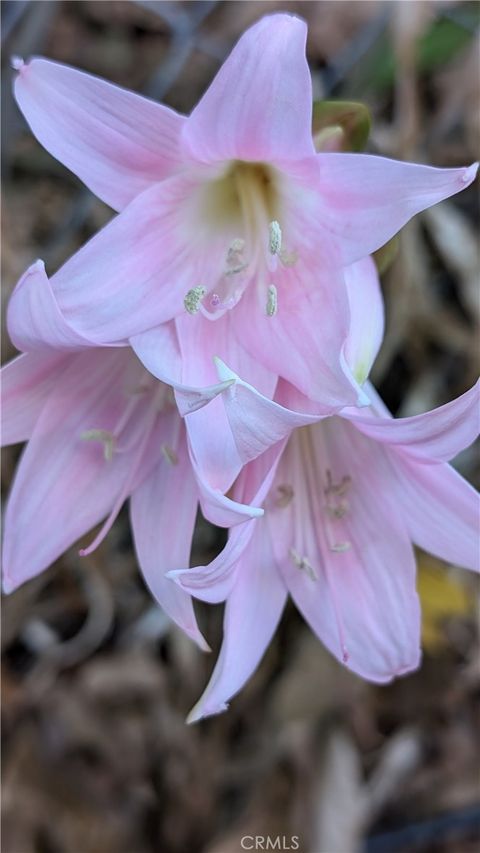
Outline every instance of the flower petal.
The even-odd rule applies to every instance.
[[[168,615],[206,652],[209,648],[199,630],[190,596],[166,577],[166,571],[174,565],[188,565],[198,501],[198,494],[188,455],[183,425],[177,413],[173,411],[167,418],[163,418],[158,434],[158,441],[175,449],[174,464],[163,457],[148,477],[133,491],[130,501],[130,514],[136,552],[143,575],[150,591]]]
[[[265,306],[260,303],[260,291],[256,288],[249,288],[235,309],[235,333],[239,341],[250,354],[273,373],[285,379],[331,412],[347,405],[357,405],[358,389],[345,366],[342,353],[349,329],[349,310],[346,287],[341,273],[332,269],[327,273],[314,273],[299,260],[294,268],[278,270],[275,277],[278,294],[278,310],[275,316],[266,316]]]
[[[46,273],[43,261],[38,260],[27,269],[15,287],[10,299],[7,311],[7,326],[10,337],[17,349],[28,352],[51,349],[69,351],[81,349],[94,344],[71,328],[58,306],[50,281]]]
[[[99,197],[116,210],[120,210],[153,183],[168,177],[179,168],[181,157],[178,145],[180,135],[185,119],[170,109],[119,87],[65,65],[34,57],[28,64],[21,65],[14,87],[16,100],[37,139],[50,153],[71,170]]]
[[[465,168],[443,169],[397,161],[372,155],[344,153],[325,153],[316,155],[319,166],[318,190],[324,201],[322,219],[323,226],[340,247],[345,265],[350,264],[370,254],[382,246],[416,214],[464,189],[474,180],[477,170],[477,163]]]
[[[400,485],[398,492],[398,505],[413,541],[423,549],[446,561],[462,567],[476,571],[480,571],[480,552],[478,539],[480,515],[480,498],[475,489],[448,464],[423,465],[401,453],[391,453],[393,459]]]
[[[148,370],[159,379],[174,388],[176,401],[181,416],[197,411],[225,390],[234,380],[206,385],[197,386],[193,385],[187,385],[180,381],[185,367],[182,363],[182,357],[174,323],[173,321],[132,337],[130,343],[136,354]],[[203,358],[203,351],[197,355]],[[214,379],[213,368],[213,364],[211,370]]]
[[[419,662],[420,624],[419,606],[415,588],[415,560],[409,538],[395,500],[395,475],[385,454],[370,441],[354,431],[348,422],[335,418],[295,434],[289,447],[289,470],[279,469],[278,477],[291,484],[293,498],[290,504],[266,515],[276,556],[292,598],[313,630],[336,658],[362,677],[381,683],[417,667]],[[340,483],[345,476],[351,477],[347,511],[341,518],[329,513],[325,491],[328,481],[327,467],[333,483]]]
[[[305,55],[306,25],[300,18],[287,14],[276,14],[261,19],[242,36],[203,97],[186,122],[182,135],[185,148],[189,155],[202,162],[236,159],[248,160],[299,159],[314,154],[311,132],[312,108],[312,91],[310,74]]]
[[[363,385],[369,374],[382,342],[384,331],[384,309],[382,293],[376,266],[372,258],[368,257],[346,268],[344,272],[350,310],[350,327],[344,350],[346,361],[359,384]]]
[[[70,362],[69,356],[55,352],[50,353],[25,353],[17,357],[4,366],[1,371],[2,404],[1,409],[1,440],[2,446],[24,441],[30,437],[50,391],[60,379],[62,373]]]
[[[169,576],[183,588],[196,597],[211,603],[222,601],[228,596],[235,582],[239,564],[260,520],[252,519],[244,524],[239,524],[230,530],[227,544],[220,554],[207,566],[203,566],[169,572]],[[234,496],[237,501],[242,501],[246,505],[263,503],[270,489],[284,445],[280,444],[268,451],[249,465],[244,467],[234,487]]]
[[[110,512],[131,470],[132,460],[130,453],[118,453],[109,461],[105,460],[102,449],[96,442],[82,440],[82,433],[90,429],[112,430],[125,408],[124,377],[131,354],[127,349],[112,350],[89,351],[76,355],[48,397],[20,462],[6,509],[4,547],[4,589],[9,592],[47,567],[66,549]],[[159,459],[151,453],[137,477],[138,482]],[[136,434],[131,439],[141,438],[142,425],[140,417]]]
[[[414,416],[399,419],[364,416],[350,409],[348,416],[359,430],[374,440],[403,448],[405,452],[423,462],[444,462],[450,460],[474,441],[480,432],[480,380],[470,390],[454,400],[429,412]]]
[[[190,443],[189,448],[191,463],[195,473],[201,509],[204,517],[212,523],[220,527],[231,527],[241,523],[251,518],[256,518],[263,515],[263,509],[255,505],[238,503],[230,498],[218,487],[212,486],[204,477],[195,459]]]
[[[297,412],[285,407],[261,394],[251,385],[243,381],[219,359],[215,359],[219,376],[223,381],[231,380],[232,384],[227,387],[223,395],[223,400],[228,419],[239,455],[243,464],[255,459],[267,449],[286,437],[296,428],[317,422],[323,415]]]
[[[201,316],[184,315],[177,318],[176,323],[182,361],[182,380],[192,386],[201,387],[215,383],[214,388],[228,388],[236,379],[234,374],[221,376],[218,384],[215,358],[223,353],[244,370],[267,393],[273,394],[277,377],[254,361],[232,334],[229,314],[215,321],[211,321]],[[190,445],[198,468],[199,478],[213,488],[225,492],[229,489],[241,469],[242,463],[227,417],[222,399],[212,401],[204,410],[187,415],[186,422]]]
[[[60,308],[69,324],[80,334],[100,344],[122,341],[168,320],[184,310],[183,301],[185,293],[192,287],[196,269],[188,254],[188,231],[182,223],[180,207],[191,186],[191,181],[181,177],[174,177],[152,187],[136,198],[70,259],[51,277],[51,283]]]
[[[207,688],[189,715],[188,722],[194,722],[204,717],[227,710],[227,701],[239,691],[257,667],[278,625],[286,600],[287,594],[285,586],[274,562],[266,525],[259,525],[248,547],[245,551],[237,575],[235,584],[227,600],[224,618],[224,637],[219,657]]]

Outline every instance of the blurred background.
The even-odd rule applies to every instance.
[[[75,548],[48,571],[3,601],[3,853],[238,853],[279,838],[276,849],[298,849],[304,853],[474,852],[480,843],[478,623],[473,609],[477,591],[471,576],[419,552],[419,587],[424,609],[422,670],[383,688],[365,684],[337,664],[310,633],[293,607],[288,607],[276,637],[257,672],[224,715],[188,727],[183,720],[206,684],[216,656],[203,656],[169,621],[147,594],[134,559],[126,510],[96,553],[81,560]],[[114,1],[3,2],[3,303],[20,275],[37,256],[44,258],[50,274],[113,215],[35,142],[13,102],[9,56],[41,54],[99,75],[189,113],[243,29],[266,13],[288,8],[309,22],[308,54],[316,98],[359,99],[368,104],[374,121],[368,151],[440,166],[466,165],[480,157],[478,4],[470,2],[118,2]],[[476,186],[420,216],[402,232],[397,256],[382,278],[387,312],[387,334],[372,377],[391,409],[402,416],[423,411],[467,390],[478,374],[478,193]],[[223,534],[199,519],[192,558],[196,564],[210,560],[222,546]],[[199,607],[200,623],[215,652],[221,643],[221,608]],[[478,459],[470,449],[457,458],[457,468],[478,487]],[[6,494],[21,447],[3,453],[3,489]],[[3,334],[3,359],[15,353]]]

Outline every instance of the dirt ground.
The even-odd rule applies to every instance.
[[[136,566],[126,510],[96,553],[80,560],[77,547],[3,602],[3,853],[238,853],[261,840],[282,838],[282,848],[309,853],[474,853],[480,843],[478,626],[473,605],[478,589],[469,575],[419,552],[419,585],[424,611],[424,658],[421,670],[386,687],[371,686],[345,671],[318,643],[291,605],[260,668],[225,714],[188,727],[183,720],[206,684],[215,655],[202,655],[170,622],[149,596]],[[242,30],[265,13],[288,8],[309,22],[308,54],[316,97],[362,99],[371,109],[373,124],[368,151],[443,166],[465,165],[480,157],[478,4],[467,2],[180,2],[20,2],[3,2],[3,304],[21,273],[37,257],[42,257],[51,273],[113,214],[34,141],[12,99],[9,56],[39,54],[77,66],[189,113]],[[398,255],[382,279],[387,311],[387,334],[372,377],[392,412],[403,415],[424,411],[467,390],[478,374],[478,189],[474,187],[420,216],[401,233]],[[199,518],[191,561],[204,564],[221,549],[223,534]],[[199,621],[215,653],[221,641],[221,607],[198,606]],[[456,460],[461,473],[479,486],[479,458],[469,449]],[[7,494],[20,446],[3,453],[3,492]],[[15,353],[4,333],[1,353],[6,360]]]

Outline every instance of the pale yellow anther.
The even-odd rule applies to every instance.
[[[339,483],[334,483],[331,471],[327,469],[326,474],[327,483],[323,490],[326,497],[326,504],[325,508],[328,516],[333,522],[339,521],[346,516],[350,508],[349,503],[346,497],[351,487],[352,482],[351,477],[347,475],[343,477]],[[343,553],[349,550],[351,546],[350,541],[342,541],[338,542],[334,541],[333,526],[331,531],[327,532],[327,536],[330,550],[337,553]]]
[[[245,241],[241,238],[237,238],[232,241],[227,253],[225,275],[230,276],[235,275],[243,271],[248,265],[244,258]]]
[[[171,465],[178,465],[178,457],[175,451],[167,444],[162,444],[161,449],[162,453],[167,462]]]
[[[235,238],[232,243],[228,251],[227,260],[231,260],[237,255],[242,253],[245,247],[245,240],[241,238]]]
[[[202,286],[196,286],[188,291],[184,299],[184,306],[186,311],[194,316],[199,310],[201,301],[202,301],[206,293],[206,288]]]
[[[280,225],[277,220],[272,220],[269,225],[269,250],[272,255],[276,255],[281,252],[282,244],[282,233]]]
[[[336,553],[342,553],[346,552],[350,550],[351,546],[350,542],[346,541],[342,542],[336,543],[330,545],[330,550]]]
[[[267,294],[266,311],[267,316],[272,317],[277,314],[278,306],[278,301],[277,290],[275,285],[271,284],[268,288]]]
[[[91,429],[83,432],[81,435],[81,439],[87,441],[95,441],[103,444],[104,452],[104,457],[106,461],[111,461],[115,450],[116,438],[111,432],[101,429]]]
[[[293,267],[297,263],[298,257],[297,252],[293,251],[287,251],[283,249],[279,252],[279,257],[281,262],[284,267]]]
[[[317,575],[313,567],[307,557],[299,555],[296,549],[290,548],[289,555],[295,567],[302,571],[304,571],[311,580],[318,580]]]

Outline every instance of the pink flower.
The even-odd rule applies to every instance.
[[[198,501],[206,514],[219,524],[230,525],[263,512],[252,507],[241,507],[196,477],[197,465],[189,453],[185,424],[177,409],[172,388],[150,375],[129,347],[96,347],[71,329],[57,309],[42,262],[35,263],[18,285],[13,309],[21,311],[16,327],[15,343],[25,351],[2,370],[2,445],[29,441],[20,462],[6,509],[4,532],[4,588],[7,593],[41,572],[74,542],[106,518],[100,531],[82,555],[92,552],[108,532],[126,499],[130,498],[131,523],[138,560],[150,590],[170,617],[202,648],[208,648],[197,627],[190,596],[166,579],[164,573],[174,565],[188,562]],[[228,385],[228,381],[200,391],[176,384],[177,403],[188,411],[209,402],[210,397]],[[35,313],[29,313],[29,300],[23,301],[23,293],[36,294]]]
[[[169,375],[168,355],[158,343],[158,327],[174,319],[182,360],[182,381],[190,385],[209,385],[214,375],[213,356],[219,357],[267,396],[272,396],[279,376],[333,412],[358,400],[358,386],[344,366],[343,349],[350,321],[342,267],[362,260],[396,233],[414,214],[466,187],[474,179],[476,167],[443,170],[366,155],[315,152],[311,136],[312,104],[311,80],[305,56],[306,24],[288,13],[264,17],[244,34],[189,118],[73,69],[40,58],[19,66],[15,87],[16,98],[35,135],[49,151],[77,174],[97,195],[121,213],[52,277],[51,284],[56,302],[73,329],[100,345],[129,342],[155,375]],[[232,472],[223,475],[218,465],[218,487],[229,487]],[[220,436],[224,427],[219,403],[213,405],[219,411],[214,433]]]
[[[477,493],[446,462],[474,440],[479,430],[479,383],[455,401],[423,415],[393,420],[372,388],[368,389],[373,402],[369,410],[344,409],[341,415],[311,422],[245,466],[232,493],[237,500],[264,499],[265,516],[232,529],[226,549],[209,566],[169,573],[177,583],[194,595],[210,603],[226,599],[223,646],[208,687],[191,714],[190,721],[227,709],[227,701],[239,690],[257,666],[277,626],[289,594],[312,629],[336,658],[358,675],[380,684],[418,667],[420,656],[420,616],[415,584],[415,563],[413,543],[447,561],[472,570],[479,570],[478,534],[479,506]],[[252,410],[244,418],[255,417],[258,395],[243,384],[242,403]],[[264,417],[269,407],[277,432],[281,407],[261,399]],[[294,413],[284,411],[286,434],[289,430]],[[292,393],[283,388],[284,401],[292,406]]]

